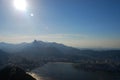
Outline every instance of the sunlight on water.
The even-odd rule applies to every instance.
[[[26,73],[30,75],[37,80],[43,80],[41,77],[36,74],[31,72],[28,72]]]
[[[56,80],[56,79],[49,77],[46,76],[46,77],[39,76],[37,73],[32,72],[28,72],[26,73],[30,75],[37,80]]]

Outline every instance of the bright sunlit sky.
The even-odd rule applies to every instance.
[[[21,3],[20,0],[0,0],[0,42],[18,43],[23,42],[30,42],[34,40],[34,39],[52,42],[56,42],[75,47],[84,48],[120,48],[120,0],[21,0]]]

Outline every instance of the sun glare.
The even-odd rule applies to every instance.
[[[27,5],[27,4],[26,0],[14,0],[14,5],[17,10],[26,11]]]

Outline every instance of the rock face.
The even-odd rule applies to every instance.
[[[37,80],[35,79],[29,75],[28,74],[27,75],[25,71],[18,67],[14,66],[8,66],[4,68],[5,69],[0,70],[0,80]]]

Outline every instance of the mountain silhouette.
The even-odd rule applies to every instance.
[[[12,54],[21,56],[27,58],[32,59],[36,60],[34,59],[47,58],[59,58],[72,59],[70,60],[75,59],[89,59],[87,58],[92,59],[109,59],[107,58],[111,59],[120,60],[120,50],[103,50],[99,51],[93,50],[82,50],[68,46],[66,46],[66,45],[54,42],[46,42],[34,40],[33,42],[29,43],[13,44],[4,43],[0,43],[0,49],[4,51]]]
[[[81,50],[72,47],[66,46],[65,45],[53,42],[46,42],[34,40],[33,42],[29,43],[14,44],[0,43],[0,49],[1,49],[9,53],[13,54],[17,54],[21,56],[26,56],[30,58],[37,57],[41,57],[39,56],[44,57],[53,57],[62,58],[66,56],[75,55],[79,55],[79,51]]]

